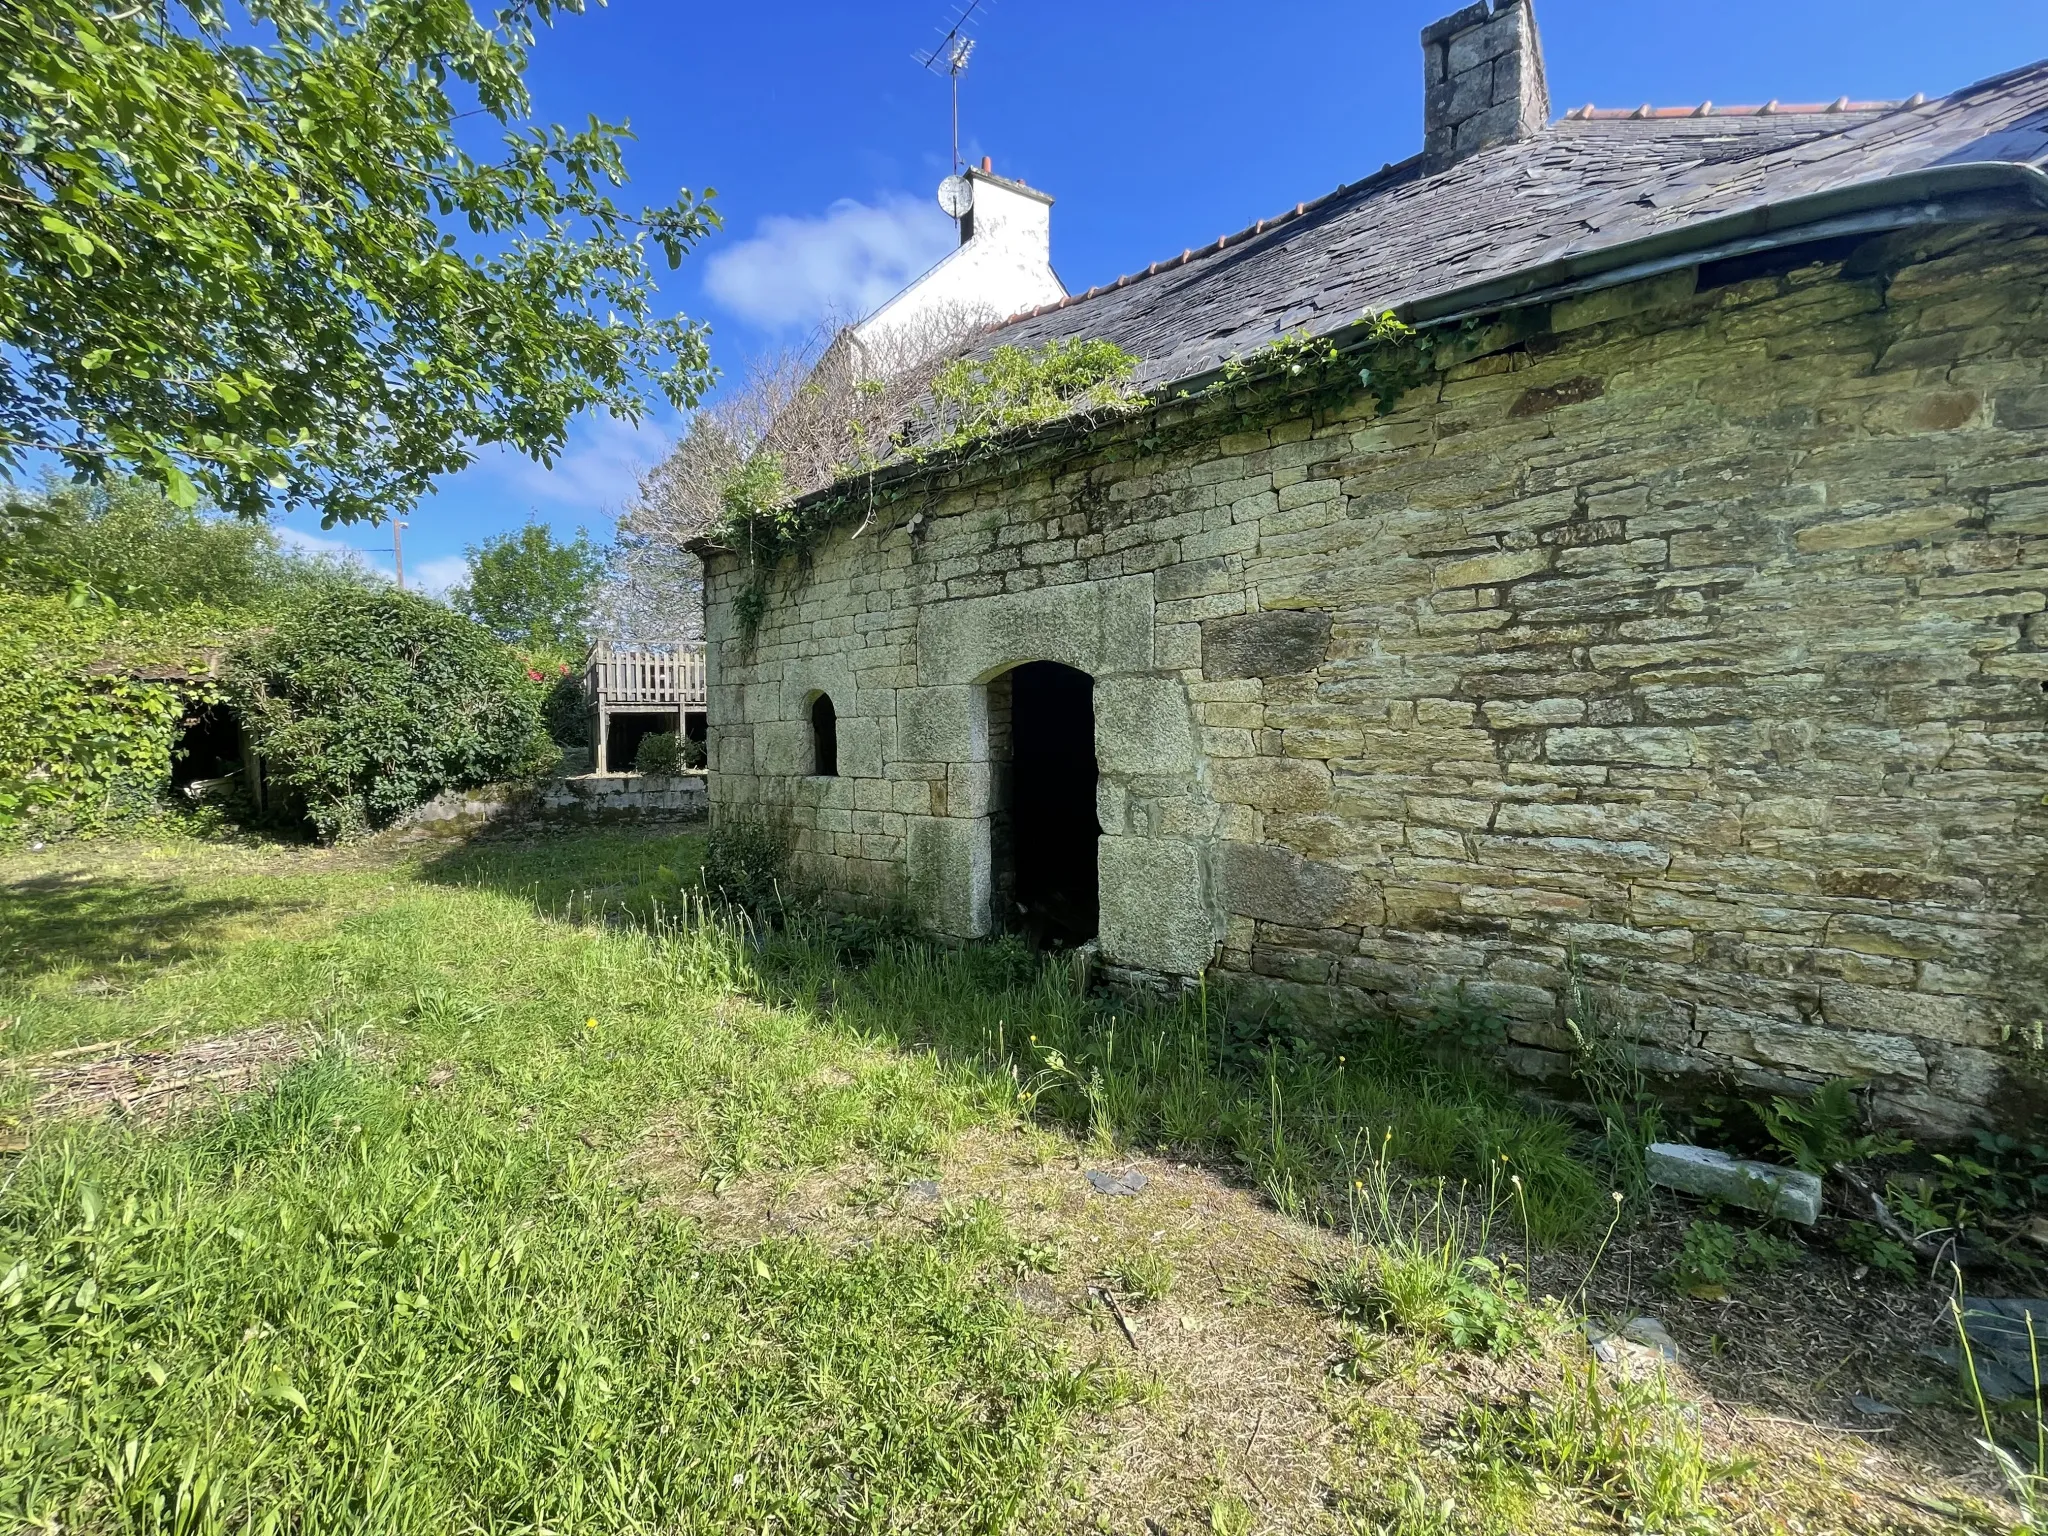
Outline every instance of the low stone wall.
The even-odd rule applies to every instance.
[[[687,773],[672,776],[582,774],[551,781],[537,789],[527,786],[499,785],[444,793],[401,817],[392,830],[442,836],[463,836],[490,824],[518,820],[585,822],[685,820],[700,818],[707,814],[708,795],[706,774]]]
[[[551,782],[539,795],[537,814],[550,819],[589,820],[672,820],[701,818],[708,813],[707,776],[701,772],[672,775],[619,774],[585,774]]]

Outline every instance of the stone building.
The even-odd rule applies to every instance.
[[[861,509],[761,587],[738,554],[706,545],[714,818],[749,808],[790,822],[800,874],[851,901],[906,901],[936,932],[968,938],[1015,926],[1098,947],[1103,966],[1135,977],[1225,980],[1303,1009],[1423,1014],[1457,998],[1507,1020],[1513,1065],[1538,1078],[1567,1071],[1569,998],[1588,995],[1672,1079],[1771,1087],[1853,1076],[1891,1119],[1948,1132],[2031,1105],[2048,997],[2048,63],[1929,101],[1551,111],[1526,0],[1493,0],[1427,28],[1424,152],[1237,234],[1006,323],[997,342],[1106,337],[1139,356],[1152,404],[881,471],[859,487]],[[1391,309],[1429,344],[1397,393],[1371,376],[1372,315]],[[1261,346],[1304,329],[1328,345],[1275,353]]]

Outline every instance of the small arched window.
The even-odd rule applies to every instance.
[[[821,693],[814,698],[810,707],[810,721],[812,741],[812,773],[817,776],[838,776],[836,714],[834,706],[829,696]]]

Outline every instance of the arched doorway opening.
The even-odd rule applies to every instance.
[[[1085,672],[1053,662],[1022,663],[988,684],[989,753],[992,771],[991,870],[995,926],[1029,935],[1041,944],[1068,948],[1095,938],[1099,919],[1097,862],[1096,763],[1092,678]]]

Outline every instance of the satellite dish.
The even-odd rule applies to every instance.
[[[972,210],[973,204],[972,182],[965,175],[953,175],[944,179],[939,185],[937,193],[939,205],[946,214],[955,219],[963,218]]]

